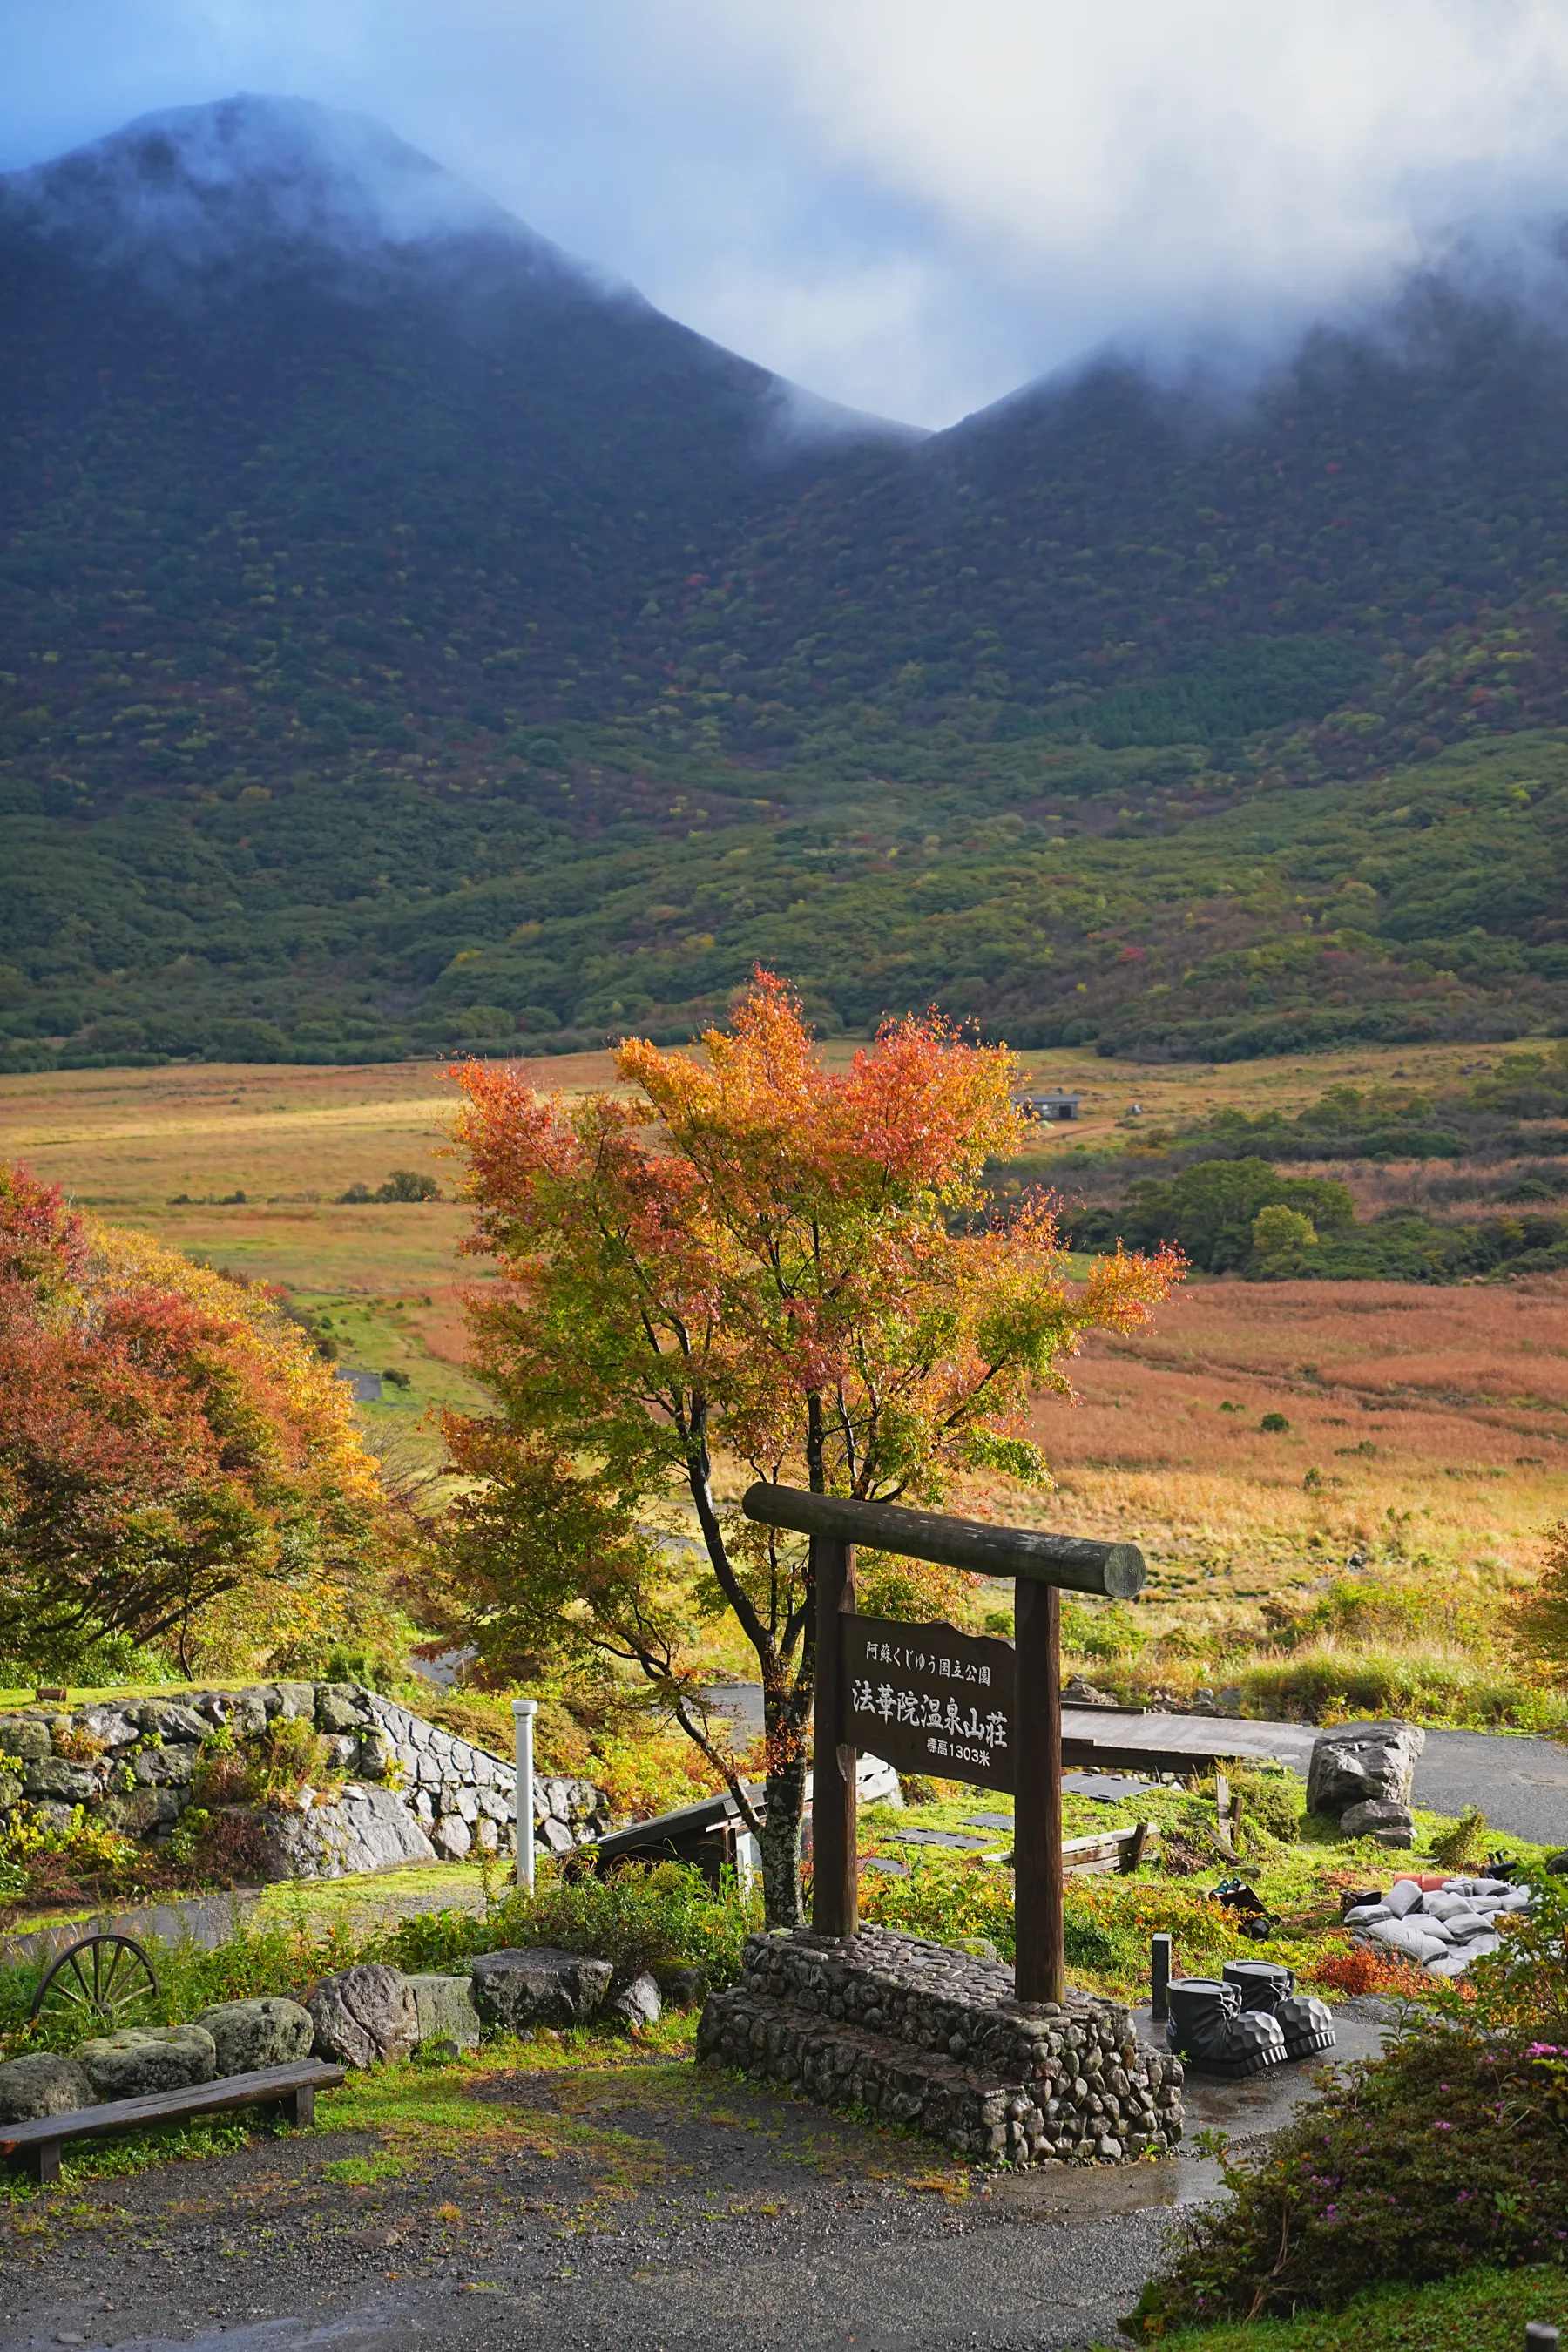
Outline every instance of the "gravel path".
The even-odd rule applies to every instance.
[[[603,2083],[585,2105],[581,2081],[543,2072],[497,2077],[474,2091],[507,2121],[525,2110],[531,2140],[468,2144],[394,2177],[356,2184],[330,2177],[327,2165],[376,2150],[370,2135],[337,2133],[258,2141],[236,2152],[89,2184],[16,2209],[0,2229],[0,2346],[16,2352],[77,2344],[95,2352],[303,2352],[317,2347],[380,2352],[489,2352],[540,2344],[563,2352],[1007,2352],[1118,2342],[1116,2325],[1157,2263],[1176,2205],[1215,2192],[1214,2167],[1196,2158],[1118,2169],[968,2177],[924,2143],[868,2131],[732,2078],[630,2066]]]

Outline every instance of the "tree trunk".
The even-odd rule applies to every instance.
[[[763,1884],[765,1925],[770,1928],[799,1927],[805,1923],[800,1881],[799,1851],[807,1769],[807,1751],[804,1742],[795,1743],[795,1752],[768,1772],[766,1782],[766,1813],[759,1840]]]

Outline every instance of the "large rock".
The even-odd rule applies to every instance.
[[[96,2095],[88,2076],[74,2061],[48,2053],[37,2053],[0,2065],[0,2122],[10,2123],[39,2119],[94,2105]]]
[[[1340,1832],[1349,1838],[1372,1837],[1386,1847],[1407,1849],[1414,1845],[1414,1818],[1408,1806],[1373,1798],[1351,1806],[1340,1817]]]
[[[133,1768],[136,1780],[144,1785],[165,1787],[186,1786],[193,1780],[199,1759],[199,1747],[188,1743],[164,1744],[148,1747],[137,1755]]]
[[[356,1685],[323,1685],[317,1688],[315,1712],[317,1728],[324,1734],[354,1735],[370,1727],[374,1719],[365,1703],[365,1695]]]
[[[1116,1708],[1119,1703],[1114,1696],[1089,1683],[1079,1672],[1062,1685],[1061,1699],[1064,1705],[1084,1707]]]
[[[610,2003],[606,2015],[633,2032],[658,2023],[662,2012],[662,2001],[658,1983],[652,1973],[644,1971],[620,1989]]]
[[[50,1799],[70,1804],[87,1804],[98,1792],[98,1780],[91,1768],[58,1757],[47,1757],[27,1763],[22,1781],[26,1796],[36,1799]]]
[[[1321,1732],[1314,1741],[1308,1777],[1307,1811],[1339,1817],[1348,1809],[1371,1800],[1408,1807],[1412,1799],[1415,1764],[1426,1743],[1422,1728],[1399,1721],[1346,1724]]]
[[[31,1761],[40,1760],[53,1755],[53,1742],[47,1724],[36,1717],[11,1717],[0,1725],[0,1748],[14,1756]]]
[[[82,2043],[73,2054],[75,2062],[87,2077],[98,2099],[104,2101],[140,2097],[211,2081],[217,2072],[215,2037],[202,2026],[184,2025],[165,2028],[128,2028]]]
[[[222,2078],[297,2062],[311,2055],[315,2031],[314,2021],[305,2006],[287,1998],[268,1997],[228,2001],[204,2010],[195,2021],[212,2036],[216,2050],[216,2074]]]
[[[330,1878],[387,1868],[405,1862],[435,1863],[437,1854],[415,1813],[395,1792],[385,1788],[350,1783],[335,1803],[300,1812],[259,1811],[255,1818],[263,1848],[262,1877],[274,1884],[297,1878]]]
[[[418,2013],[414,1991],[403,1971],[383,1964],[363,1964],[323,1980],[309,1996],[306,2005],[313,2021],[315,2053],[357,2068],[409,2055],[418,2042]]]
[[[521,2032],[541,2024],[571,2024],[584,2021],[602,2006],[614,1973],[609,1963],[548,1948],[527,1949],[508,1948],[478,1955],[471,1965],[474,1996],[481,2020],[490,2031]]]
[[[460,2049],[476,2047],[480,2038],[480,2021],[470,1978],[433,1972],[411,1974],[407,1980],[416,2000],[419,2044],[449,2042]]]

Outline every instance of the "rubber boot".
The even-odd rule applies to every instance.
[[[1237,2080],[1283,2063],[1287,2054],[1282,2028],[1268,2011],[1244,2011],[1239,1988],[1213,1979],[1176,1979],[1168,1985],[1167,2044],[1186,2066],[1203,2074]]]
[[[1238,1990],[1244,2012],[1271,2014],[1283,2031],[1288,2059],[1298,2060],[1336,2046],[1329,2005],[1315,1997],[1296,1995],[1294,1972],[1281,1965],[1264,1961],[1241,1960],[1224,1963],[1223,1982]]]

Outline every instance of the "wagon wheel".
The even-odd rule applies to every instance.
[[[56,1959],[40,1982],[32,2003],[30,2020],[80,2023],[91,2032],[111,2031],[136,2021],[157,1998],[159,1987],[152,1962],[142,1945],[131,1937],[110,1933],[86,1937],[68,1947]]]

